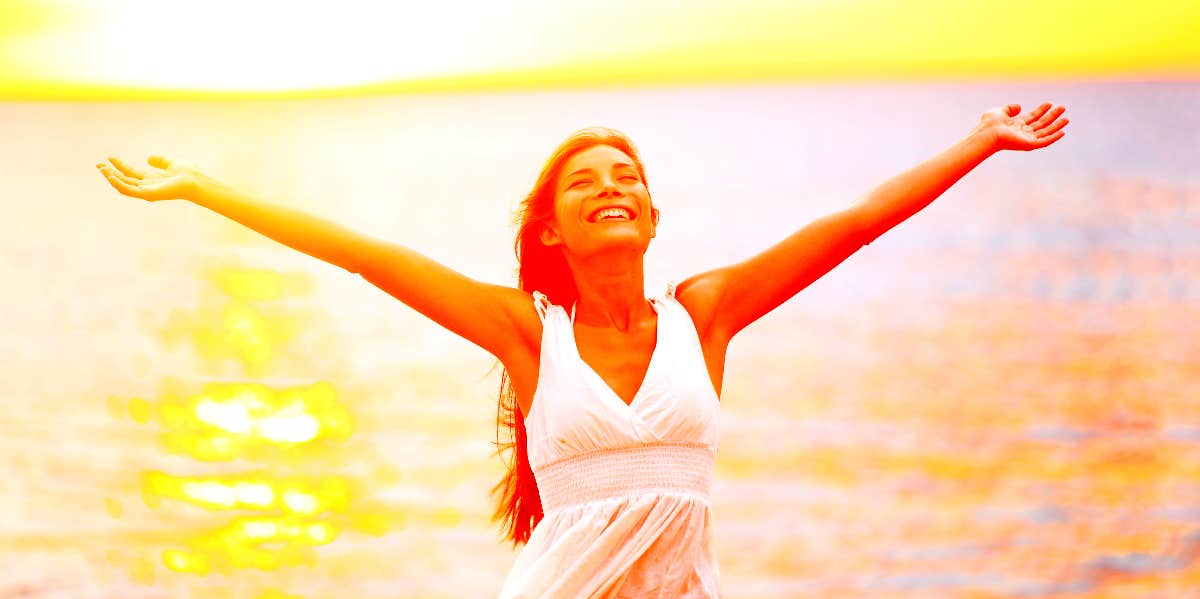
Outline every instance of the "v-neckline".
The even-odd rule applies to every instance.
[[[656,314],[655,331],[655,344],[641,382],[630,401],[626,403],[607,381],[589,364],[583,359],[579,350],[574,328],[574,321],[575,305],[572,305],[569,321],[572,346],[575,350],[576,356],[586,372],[591,374],[617,403],[629,409],[633,409],[634,405],[641,396],[652,373],[661,347],[662,315],[658,301],[653,298],[647,298]]]

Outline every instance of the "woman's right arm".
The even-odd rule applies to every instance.
[[[532,309],[533,300],[528,293],[514,288],[480,282],[465,276],[407,247],[363,235],[337,224],[286,206],[268,203],[205,175],[187,163],[154,156],[148,161],[156,171],[143,171],[115,158],[110,159],[113,165],[97,165],[111,185],[124,195],[154,201],[166,199],[184,199],[214,211],[294,249],[357,274],[437,323],[488,351],[505,363],[517,352],[529,347],[534,334],[531,327],[537,316]]]

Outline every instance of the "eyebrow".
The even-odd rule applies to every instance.
[[[577,174],[588,172],[592,172],[593,169],[589,168],[584,168],[575,171],[565,176],[564,180],[573,176]],[[625,163],[616,163],[613,165],[613,169],[625,167],[633,168],[633,165]]]

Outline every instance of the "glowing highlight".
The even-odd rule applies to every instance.
[[[953,78],[1191,78],[1200,73],[1200,42],[1193,33],[1200,20],[1200,4],[1154,0],[1134,4],[1077,0],[1049,4],[1031,1],[952,3],[929,0],[861,0],[849,2],[741,2],[697,0],[681,11],[677,4],[614,0],[601,11],[586,5],[519,0],[503,4],[450,2],[413,5],[347,0],[333,10],[319,3],[238,2],[215,0],[198,9],[192,5],[153,3],[146,0],[74,1],[48,8],[28,0],[17,0],[0,9],[5,51],[0,66],[0,94],[10,98],[213,97],[335,95],[550,86],[638,85],[706,81]]]

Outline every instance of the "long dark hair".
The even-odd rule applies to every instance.
[[[626,154],[632,161],[642,181],[646,181],[643,165],[631,140],[621,132],[603,127],[592,127],[577,131],[562,142],[546,162],[532,190],[523,200],[514,223],[519,227],[514,248],[518,263],[517,276],[519,289],[530,292],[542,291],[552,304],[569,306],[578,300],[578,291],[571,271],[559,246],[545,246],[540,239],[540,233],[555,217],[555,189],[565,162],[579,152],[601,144],[611,146]],[[497,415],[497,454],[512,450],[506,474],[492,490],[493,495],[499,494],[499,502],[492,521],[501,520],[504,537],[510,539],[515,547],[527,542],[534,528],[543,517],[541,501],[534,475],[530,466],[525,423],[507,372],[502,369]],[[506,431],[505,441],[501,441],[501,431]]]

